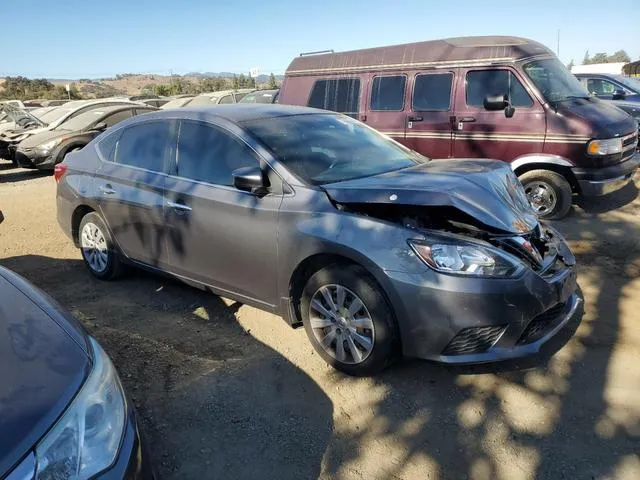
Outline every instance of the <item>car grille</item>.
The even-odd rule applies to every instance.
[[[556,321],[558,317],[564,312],[567,302],[564,302],[556,305],[535,317],[531,320],[518,340],[517,343],[519,345],[532,343],[542,338],[549,329]]]
[[[484,352],[494,345],[506,327],[504,325],[496,326],[472,327],[463,329],[454,337],[443,351],[442,355],[458,355],[480,353]]]

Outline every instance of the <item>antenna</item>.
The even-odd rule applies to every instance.
[[[334,53],[334,50],[332,49],[327,49],[329,50],[314,51],[310,52],[306,52],[300,53],[299,57],[306,56],[317,55],[321,54]]]

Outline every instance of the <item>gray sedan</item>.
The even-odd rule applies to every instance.
[[[156,112],[120,123],[56,166],[58,221],[80,250],[89,272],[101,279],[115,279],[128,264],[164,272],[194,285],[280,315],[294,327],[303,325],[313,346],[328,363],[351,375],[368,375],[378,372],[401,354],[451,363],[485,362],[534,354],[580,311],[574,258],[559,232],[537,220],[515,175],[504,162],[480,160],[429,160],[349,117],[313,109],[278,105],[237,105]]]

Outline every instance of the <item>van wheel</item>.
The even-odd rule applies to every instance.
[[[380,372],[394,360],[397,352],[396,327],[391,309],[376,283],[362,267],[333,264],[318,271],[308,280],[303,292],[301,302],[301,312],[306,333],[314,348],[325,361],[336,369],[353,376],[369,376]]]
[[[531,206],[537,214],[539,218],[551,220],[552,219],[561,219],[567,215],[572,205],[572,192],[571,187],[567,180],[561,175],[555,172],[544,170],[534,170],[525,173],[519,177]]]
[[[104,222],[99,214],[95,212],[90,212],[82,218],[79,228],[79,242],[83,259],[86,266],[92,275],[101,280],[110,280],[115,278],[121,274],[123,267],[117,253],[114,243]]]

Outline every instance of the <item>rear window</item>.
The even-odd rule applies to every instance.
[[[395,76],[378,76],[374,78],[372,85],[370,107],[372,111],[402,111],[404,107],[404,97],[406,82],[406,76],[401,75]]]
[[[359,111],[360,80],[356,78],[343,78],[341,79],[319,80],[315,82],[307,106],[339,112],[351,116],[356,116]]]
[[[446,111],[450,110],[451,104],[451,94],[453,77],[453,73],[448,73],[426,74],[421,74],[416,76],[414,84],[414,88],[412,100],[412,107],[413,111]]]
[[[157,172],[165,172],[168,158],[172,150],[173,138],[171,130],[172,123],[167,121],[156,121],[136,124],[124,129],[117,143],[115,150],[114,159],[116,163]]]

